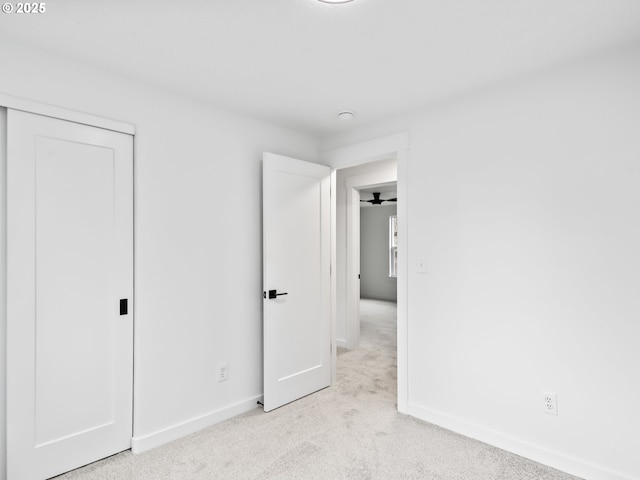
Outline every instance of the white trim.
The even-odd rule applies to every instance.
[[[0,105],[9,108],[26,112],[73,122],[131,135],[135,135],[135,126],[132,124],[96,116],[86,113],[70,110],[60,107],[2,93],[0,93]]]
[[[331,232],[330,247],[330,293],[331,337],[331,385],[337,381],[337,346],[344,347],[341,341],[336,338],[337,334],[336,324],[337,312],[337,289],[336,272],[334,267],[337,263],[336,253],[337,249],[336,216],[337,176],[336,170],[332,170],[330,176],[330,216],[331,220],[330,225]]]
[[[360,280],[358,276],[360,273],[360,191],[350,185],[349,179],[347,179],[346,232],[346,269],[347,273],[346,284],[346,331],[348,348],[358,348],[360,341]]]
[[[398,411],[402,413],[408,413],[409,390],[408,333],[408,287],[409,269],[408,258],[409,246],[408,235],[410,220],[408,216],[408,149],[404,148],[397,151],[397,198],[398,236],[398,265],[397,288],[397,365],[398,397]],[[408,135],[403,145],[408,148]]]
[[[408,158],[409,136],[408,131],[332,150],[321,154],[321,161],[335,169],[343,168],[395,157],[397,162],[398,217],[399,227],[398,239],[399,255],[398,263],[399,275],[397,279],[398,297],[397,324],[397,374],[398,396],[397,407],[399,412],[408,414],[408,305],[408,245],[407,232],[409,227],[408,220],[407,192],[408,178]],[[332,255],[331,272],[337,272],[336,257]],[[335,211],[336,197],[332,197],[332,211]],[[346,340],[336,340],[336,344],[343,346]],[[332,322],[336,321],[336,311],[332,311]],[[332,284],[332,296],[336,295],[337,291]],[[336,217],[331,220],[335,226]]]
[[[397,177],[391,179],[387,172],[373,172],[365,174],[350,176],[345,179],[347,189],[352,188],[382,186],[391,185],[397,181]],[[385,157],[388,158],[394,158],[395,154],[393,157]]]
[[[141,436],[134,436],[132,439],[132,452],[136,454],[146,451],[203,429],[215,424],[219,423],[255,409],[258,401],[262,402],[262,395],[258,395],[211,412],[157,431],[153,433]]]
[[[397,152],[406,151],[409,145],[409,136],[408,131],[396,134],[387,136],[339,148],[322,153],[320,161],[325,164],[337,169],[360,165],[361,164],[385,159],[396,156]]]
[[[389,278],[397,279],[397,257],[398,253],[397,236],[397,215],[389,215],[389,233],[388,250],[389,260],[388,264]]]
[[[581,478],[593,480],[638,480],[635,477],[603,467],[581,459],[567,455],[485,427],[411,402],[408,407],[408,414],[430,423],[499,448]]]

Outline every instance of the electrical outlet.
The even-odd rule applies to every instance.
[[[228,366],[227,362],[223,362],[218,365],[218,382],[226,381],[228,378]]]
[[[543,411],[548,414],[554,415],[558,415],[557,398],[557,394],[550,392],[542,392],[543,404]]]

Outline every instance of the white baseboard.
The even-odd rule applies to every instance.
[[[132,439],[132,453],[140,453],[185,436],[249,411],[257,407],[257,402],[262,400],[262,394],[236,403],[209,413],[163,429],[147,435],[141,436],[134,436]]]
[[[429,408],[409,402],[408,414],[412,416],[455,432],[551,467],[587,480],[638,480],[637,478],[561,453],[508,435]]]
[[[350,343],[345,340],[341,339],[336,339],[336,345],[337,347],[346,348],[351,348]]]

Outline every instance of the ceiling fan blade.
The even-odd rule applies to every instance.
[[[381,199],[380,197],[381,193],[379,192],[372,192],[372,194],[374,198],[369,200],[360,200],[360,202],[364,202],[369,203],[373,205],[381,205],[385,202],[396,202],[398,198],[386,199]]]

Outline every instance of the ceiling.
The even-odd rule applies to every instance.
[[[216,105],[319,136],[331,134],[423,108],[447,98],[534,72],[575,58],[640,40],[640,0],[356,0],[339,6],[312,0],[112,0],[54,0],[47,2],[45,14],[0,15],[0,40],[24,44],[180,93],[186,94]],[[357,114],[353,121],[337,121],[337,112],[351,109]]]

